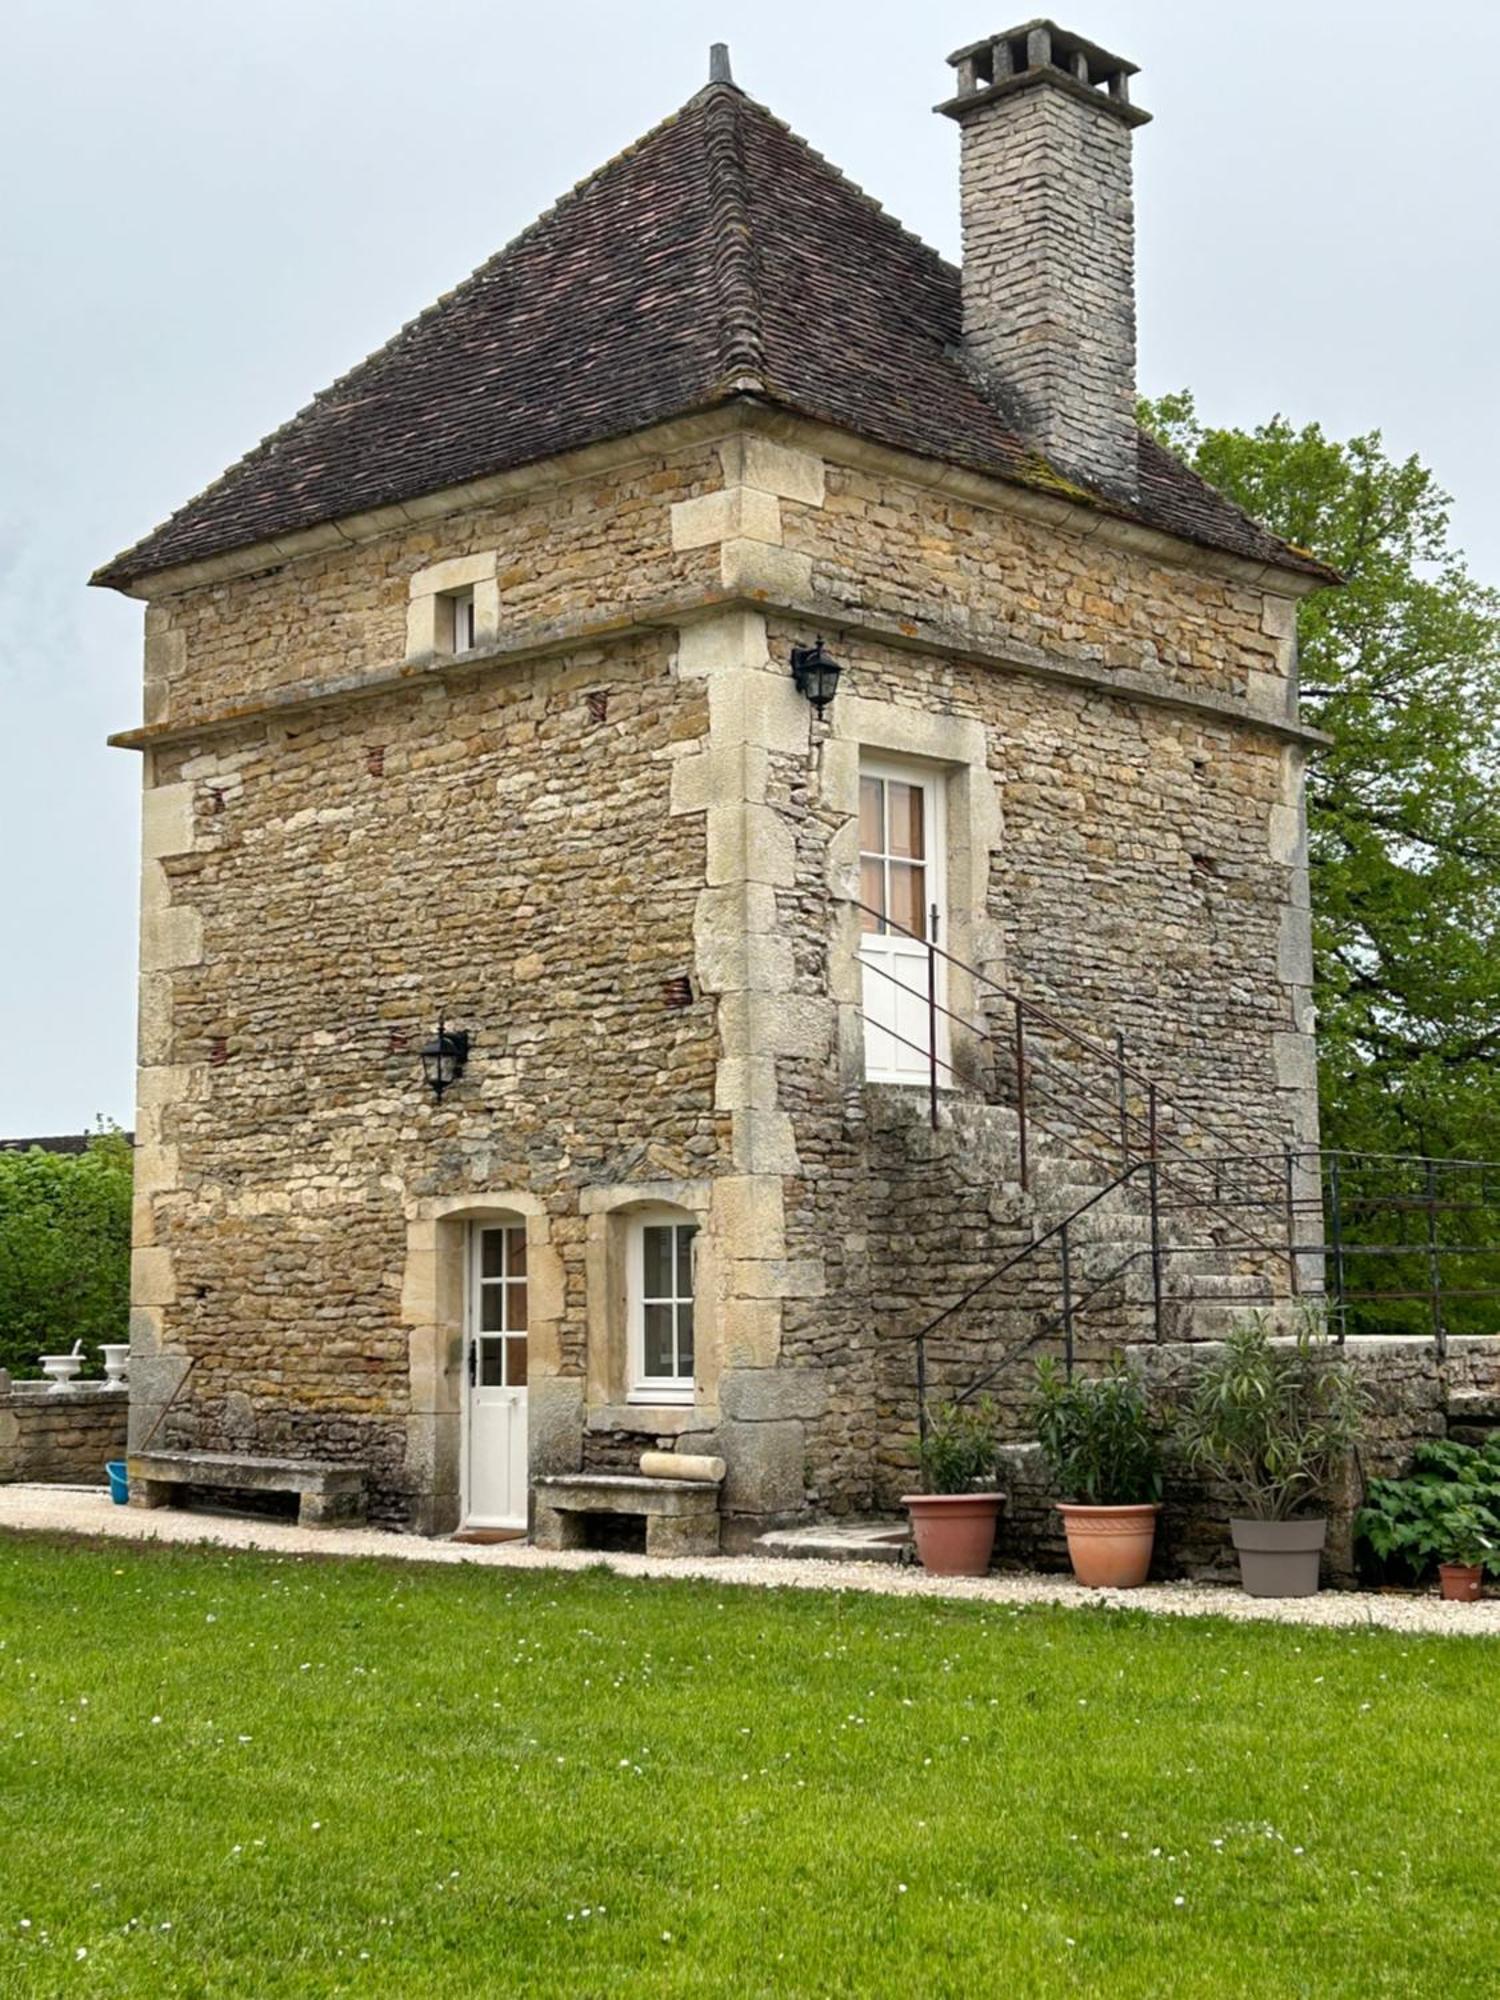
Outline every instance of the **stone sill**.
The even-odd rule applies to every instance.
[[[660,1405],[641,1403],[621,1403],[600,1406],[588,1411],[586,1429],[595,1433],[618,1432],[670,1436],[716,1428],[719,1420],[718,1408],[699,1404]]]

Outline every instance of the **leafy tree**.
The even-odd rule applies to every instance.
[[[1500,664],[1500,595],[1477,582],[1449,538],[1448,499],[1419,459],[1391,460],[1377,431],[1341,441],[1278,416],[1250,431],[1208,427],[1199,420],[1191,395],[1182,392],[1142,404],[1142,422],[1194,469],[1270,528],[1341,572],[1344,586],[1315,591],[1300,603],[1298,622],[1304,718],[1334,739],[1309,765],[1308,794],[1324,1144],[1329,1146],[1480,1159],[1500,1157]]]
[[[100,1132],[82,1154],[56,1154],[33,1148],[25,1152],[0,1152],[0,1365],[19,1375],[36,1375],[39,1353],[68,1351],[80,1337],[87,1347],[128,1338],[132,1173],[131,1145],[119,1132]]]

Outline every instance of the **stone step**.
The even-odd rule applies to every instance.
[[[754,1553],[786,1559],[899,1564],[910,1560],[911,1544],[909,1525],[897,1521],[860,1519],[816,1524],[807,1527],[773,1530],[759,1537],[752,1546]]]
[[[1451,1424],[1455,1421],[1470,1423],[1500,1423],[1500,1394],[1492,1391],[1449,1389],[1446,1395],[1444,1407]]]

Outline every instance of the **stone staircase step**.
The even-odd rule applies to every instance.
[[[1454,1421],[1469,1423],[1500,1423],[1500,1394],[1491,1391],[1450,1389],[1445,1396],[1445,1410],[1451,1425]]]
[[[910,1559],[911,1538],[908,1524],[893,1519],[861,1519],[817,1524],[811,1526],[773,1530],[757,1538],[752,1546],[753,1553],[787,1559],[900,1564]]]

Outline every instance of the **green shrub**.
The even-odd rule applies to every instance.
[[[70,1350],[81,1337],[88,1351],[103,1342],[128,1339],[132,1171],[131,1147],[120,1133],[97,1134],[83,1154],[64,1155],[42,1151],[0,1152],[0,1366],[22,1376],[39,1374],[38,1355]],[[88,1352],[89,1373],[98,1373],[98,1355]]]
[[[971,1404],[955,1402],[937,1407],[929,1414],[926,1433],[913,1450],[925,1492],[931,1494],[957,1494],[993,1489],[998,1469],[997,1411],[992,1396],[983,1396]]]
[[[1091,1505],[1135,1505],[1158,1501],[1162,1491],[1159,1433],[1139,1375],[1118,1363],[1101,1377],[1069,1379],[1052,1359],[1038,1363],[1032,1421],[1055,1488],[1063,1501]]]
[[[1483,1566],[1491,1575],[1500,1575],[1500,1439],[1479,1448],[1445,1440],[1417,1446],[1411,1476],[1371,1481],[1365,1505],[1355,1519],[1356,1533],[1382,1561],[1395,1561],[1419,1581],[1441,1561]]]
[[[1248,1517],[1280,1521],[1323,1504],[1340,1465],[1361,1435],[1369,1401],[1351,1365],[1313,1314],[1304,1312],[1293,1341],[1275,1342],[1265,1314],[1253,1314],[1235,1325],[1219,1350],[1198,1364],[1175,1427],[1186,1460],[1202,1475],[1229,1488]]]

